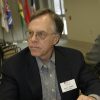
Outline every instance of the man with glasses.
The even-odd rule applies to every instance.
[[[77,50],[72,49],[70,48],[66,48],[58,46],[54,46],[58,43],[62,33],[63,29],[63,23],[59,16],[52,11],[48,9],[46,9],[41,11],[37,11],[31,18],[30,22],[28,26],[28,30],[26,34],[28,38],[28,47],[23,50],[13,57],[9,59],[3,64],[2,75],[2,83],[0,87],[0,100],[100,100],[99,96],[100,94],[100,80],[96,78],[94,74],[90,71],[87,68],[84,61],[83,55]],[[81,89],[81,95],[78,94]]]

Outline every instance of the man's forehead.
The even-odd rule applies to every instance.
[[[48,30],[52,31],[50,30],[55,31],[54,24],[52,23],[54,23],[49,14],[45,14],[45,15],[40,16],[37,18],[33,20],[29,23],[29,27],[28,28],[29,30],[33,29],[38,30],[43,30],[43,28],[46,32],[47,30],[50,31]]]
[[[46,14],[39,16],[32,20],[32,21],[37,20],[50,20],[51,21],[52,20],[50,15],[49,14]]]

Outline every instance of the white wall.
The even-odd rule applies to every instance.
[[[93,43],[95,39],[100,33],[100,0],[64,0],[65,8],[67,10],[66,12],[66,16],[68,27],[68,38],[73,40],[77,40],[86,42]],[[71,16],[71,21],[69,17]]]

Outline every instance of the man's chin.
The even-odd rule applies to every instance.
[[[31,55],[37,57],[41,56],[40,55],[39,53],[35,53],[31,52]]]

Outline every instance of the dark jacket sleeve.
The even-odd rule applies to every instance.
[[[100,78],[100,62],[98,62],[95,67],[96,71]]]
[[[15,84],[17,84],[15,80],[11,77],[9,73],[10,73],[8,70],[8,66],[9,66],[6,62],[4,65],[3,63],[2,70],[2,78],[0,86],[0,100],[19,100],[18,97],[18,91],[17,93],[18,90],[17,85]]]

